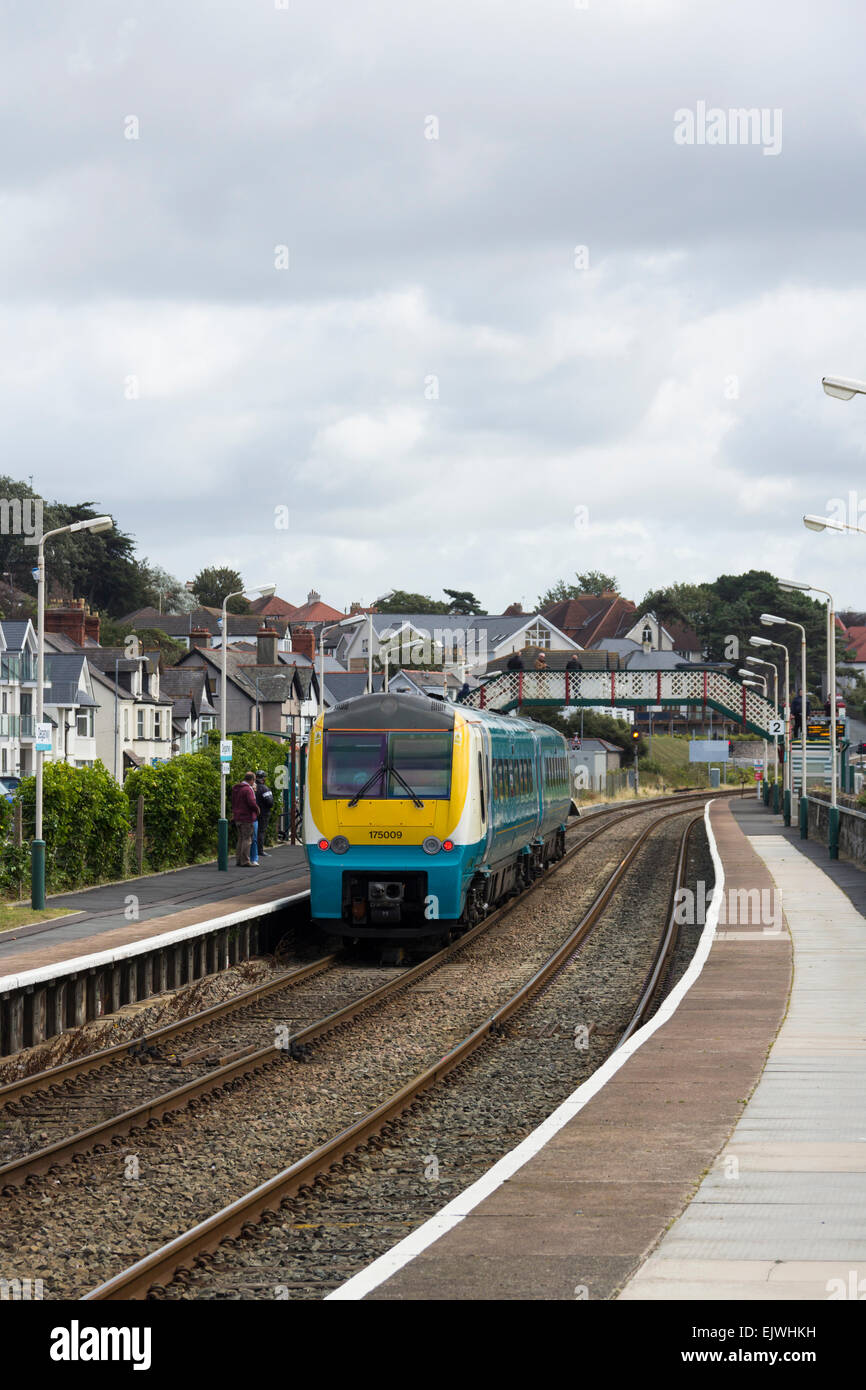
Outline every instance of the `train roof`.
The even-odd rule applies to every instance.
[[[341,702],[323,714],[323,730],[350,729],[396,729],[442,731],[452,731],[454,726],[454,706],[449,703],[418,695],[377,692]]]

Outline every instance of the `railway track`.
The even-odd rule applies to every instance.
[[[91,1150],[100,1151],[140,1128],[233,1084],[302,1056],[312,1043],[346,1027],[386,999],[393,997],[449,962],[509,914],[545,879],[540,880],[433,956],[395,975],[393,970],[365,970],[342,964],[337,954],[328,955],[195,1014],[142,1036],[0,1087],[0,1120],[6,1127],[0,1135],[0,1192],[6,1193],[29,1178],[58,1170],[58,1166]],[[573,841],[563,859],[568,859],[612,827],[652,811],[658,803],[625,808],[609,808],[577,823],[570,832]],[[40,1147],[34,1150],[29,1135],[39,1135]],[[359,981],[373,986],[358,992]],[[675,800],[691,801],[694,793]]]
[[[503,1036],[519,1015],[549,989],[596,927],[612,897],[655,834],[669,822],[679,818],[691,808],[680,807],[646,825],[606,878],[575,927],[532,975],[446,1053],[412,1077],[389,1096],[294,1163],[84,1296],[93,1301],[159,1296],[176,1276],[194,1278],[194,1268],[214,1259],[215,1247],[250,1237],[282,1222],[281,1209],[291,1211],[296,1198],[309,1196],[353,1164],[362,1146],[389,1140],[401,1123],[420,1109],[424,1099],[443,1080],[466,1066],[469,1059],[493,1039]],[[636,1007],[632,1011],[623,1036],[629,1035],[650,1012],[675,941],[674,896],[685,874],[693,817],[681,835],[673,885],[665,918],[665,929],[659,940]],[[586,835],[568,851],[568,858],[587,841]],[[593,838],[607,827],[596,827]],[[466,936],[458,944],[458,949],[466,945]]]

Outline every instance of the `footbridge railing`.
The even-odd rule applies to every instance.
[[[615,707],[688,706],[714,710],[762,738],[771,738],[770,725],[775,716],[774,708],[764,697],[720,672],[708,670],[660,671],[505,671],[485,681],[466,698],[465,705],[505,713],[519,707],[548,706],[611,706]]]

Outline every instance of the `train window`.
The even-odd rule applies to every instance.
[[[480,809],[482,824],[485,820],[486,816],[484,786],[484,774],[482,754],[479,751],[478,758],[479,793],[480,801]]]
[[[389,737],[389,797],[406,799],[410,790],[421,799],[447,799],[450,793],[452,750],[451,733],[405,732],[390,732]]]
[[[448,799],[450,792],[452,737],[448,732],[351,731],[330,730],[325,733],[323,795],[327,798],[351,798],[362,792],[364,799],[407,799],[411,794],[423,799]],[[389,774],[385,785],[386,769]]]
[[[381,798],[383,794],[384,772],[387,745],[385,733],[328,731],[325,736],[324,777],[324,796],[328,798],[350,798],[359,792],[369,780],[373,778],[364,793],[365,797]],[[378,768],[379,777],[373,777]]]

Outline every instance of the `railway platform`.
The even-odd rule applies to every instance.
[[[849,1290],[866,1272],[866,1033],[861,1019],[866,976],[866,875],[800,838],[752,799],[713,803],[709,815],[722,894],[714,896],[697,954],[686,975],[646,1029],[625,1044],[534,1133],[449,1205],[334,1295],[382,1300],[479,1299],[592,1300],[819,1300],[863,1296]]]
[[[228,872],[220,873],[214,862],[122,881],[49,897],[50,907],[68,908],[71,915],[0,933],[0,986],[3,978],[118,949],[189,926],[211,922],[258,904],[265,905],[304,891],[309,884],[302,845],[273,845],[256,871],[236,867],[231,860]]]

